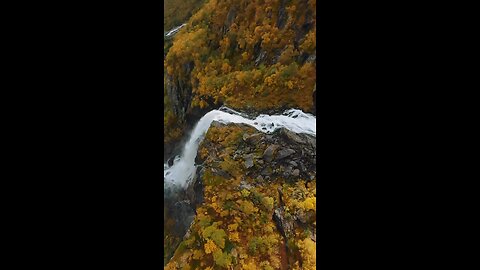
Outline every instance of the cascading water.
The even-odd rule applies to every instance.
[[[195,175],[196,168],[194,163],[198,148],[208,129],[213,121],[217,121],[225,124],[230,123],[241,123],[249,125],[264,133],[270,133],[279,128],[286,128],[297,133],[305,133],[316,136],[316,117],[297,109],[291,109],[286,111],[281,115],[268,115],[262,114],[253,119],[249,119],[246,115],[226,107],[222,107],[218,110],[213,110],[204,115],[199,121],[193,130],[188,141],[185,145],[182,154],[176,157],[172,166],[164,163],[164,185],[165,189],[170,188],[185,188]]]

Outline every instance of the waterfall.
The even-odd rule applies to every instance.
[[[270,133],[279,128],[285,128],[297,133],[304,133],[316,136],[316,117],[297,109],[292,109],[286,110],[282,115],[271,115],[261,114],[254,119],[250,119],[245,115],[232,109],[225,107],[221,107],[220,109],[211,111],[204,115],[198,122],[191,133],[189,139],[186,143],[180,156],[175,157],[173,165],[164,164],[164,188],[170,188],[174,187],[179,188],[185,188],[195,175],[196,168],[194,163],[198,148],[212,122],[215,121],[226,124],[231,123],[241,123],[249,125],[264,133]]]

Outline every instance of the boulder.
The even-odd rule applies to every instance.
[[[279,147],[280,146],[274,144],[269,146],[268,146],[266,150],[264,152],[262,157],[264,161],[270,162],[274,159],[273,158],[275,152]]]
[[[245,163],[244,164],[247,169],[248,169],[254,166],[253,162],[253,154],[249,154],[244,156]]]
[[[248,143],[254,145],[258,143],[263,137],[264,136],[260,133],[257,133],[250,135],[246,133],[246,134],[243,135],[243,140]]]
[[[279,151],[277,156],[276,159],[276,160],[280,160],[293,154],[297,152],[296,151],[292,149],[286,148],[288,149],[283,149]]]

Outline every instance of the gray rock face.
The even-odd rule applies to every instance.
[[[271,145],[267,147],[267,148],[264,152],[262,158],[267,162],[271,162],[273,159],[274,151],[280,147],[277,145]]]
[[[279,151],[277,156],[276,159],[276,160],[280,160],[293,154],[297,152],[296,151],[292,149],[290,149],[286,148],[288,149],[283,149]]]
[[[285,218],[285,213],[283,207],[279,207],[274,211],[273,218],[277,226],[277,227],[283,236],[288,239],[288,238],[292,237],[293,229],[293,220]]]
[[[296,142],[296,143],[305,144],[305,139],[303,138],[299,135],[287,129],[283,129],[283,127],[280,131],[280,134],[286,138],[287,139]]]
[[[243,139],[246,142],[253,145],[257,144],[263,137],[264,136],[260,133],[255,133],[257,134],[248,135],[250,134],[244,134]]]
[[[184,122],[186,118],[187,111],[190,107],[190,104],[192,96],[192,91],[190,83],[190,80],[182,80],[169,75],[167,75],[166,80],[166,91],[171,103],[174,113],[180,121]],[[183,69],[184,74],[190,74],[194,67],[193,61],[184,66]]]
[[[288,18],[288,15],[285,9],[286,0],[281,0],[280,3],[280,5],[278,11],[277,22],[277,26],[279,29],[283,29],[285,25]]]
[[[242,180],[239,187],[240,187],[240,190],[245,189],[249,190],[250,188],[251,190],[252,186],[246,182]]]
[[[213,173],[227,179],[230,179],[232,177],[229,173],[225,171],[220,169],[212,168],[212,173]]]
[[[252,167],[253,167],[254,163],[253,165],[253,155],[251,154],[247,155],[244,156],[245,163],[244,163],[246,168],[248,169]]]
[[[255,61],[255,66],[258,66],[266,57],[266,53],[265,51],[261,51],[256,60]]]

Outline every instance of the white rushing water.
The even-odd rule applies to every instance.
[[[179,26],[175,27],[171,30],[166,33],[165,36],[166,37],[172,36],[172,35],[177,33],[180,29],[186,25],[185,23]]]
[[[184,147],[183,151],[180,156],[176,156],[172,166],[168,166],[168,164],[164,164],[164,186],[172,185],[185,188],[189,182],[195,175],[196,168],[194,163],[198,148],[212,122],[217,121],[225,124],[230,123],[241,123],[249,125],[264,133],[270,133],[279,128],[283,127],[297,133],[305,133],[316,136],[316,120],[315,116],[296,109],[291,109],[286,111],[280,115],[268,115],[262,114],[254,119],[250,119],[245,115],[226,107],[223,107],[218,110],[213,110],[204,115],[197,123]]]

